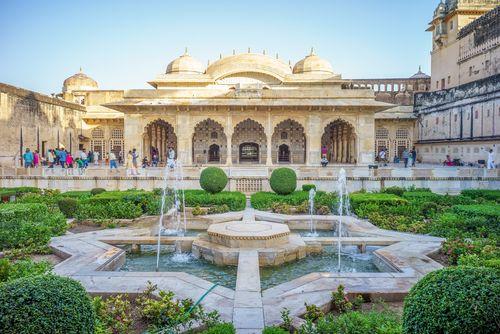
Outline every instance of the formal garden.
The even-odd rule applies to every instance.
[[[82,191],[61,192],[54,189],[18,188],[0,188],[0,287],[0,333],[8,333],[210,333],[215,334],[236,333],[233,324],[221,318],[216,309],[209,311],[193,300],[177,298],[173,292],[161,290],[151,283],[141,293],[133,295],[123,294],[89,295],[81,283],[73,279],[55,275],[51,269],[65,259],[57,259],[49,245],[51,238],[71,233],[118,229],[131,226],[140,219],[159,215],[163,197],[165,207],[171,207],[174,196],[161,196],[173,189],[110,191],[99,188]],[[263,332],[269,334],[304,333],[498,333],[500,329],[500,313],[497,306],[500,301],[500,190],[465,189],[458,195],[435,194],[428,189],[389,187],[378,193],[360,191],[349,194],[351,215],[365,219],[380,229],[445,238],[441,250],[428,256],[445,268],[428,273],[414,285],[402,303],[395,308],[381,300],[368,300],[367,296],[350,294],[342,285],[332,290],[328,307],[308,304],[298,323],[287,308],[281,309],[281,324],[266,327]],[[190,219],[243,211],[247,206],[247,197],[240,192],[224,191],[228,178],[219,168],[206,168],[200,179],[201,189],[183,190],[182,210],[188,210]],[[250,196],[251,207],[257,211],[286,215],[310,215],[310,192],[316,185],[306,184],[298,188],[295,173],[286,167],[275,170],[269,181],[273,192],[257,192]],[[336,216],[338,198],[337,193],[317,190],[314,194],[314,216]]]

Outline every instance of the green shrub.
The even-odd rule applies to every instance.
[[[421,333],[498,333],[498,321],[500,317],[500,310],[498,306],[500,291],[500,271],[488,268],[455,267],[443,269],[429,273],[412,288],[405,300],[403,322],[404,332],[408,334]]]
[[[286,195],[290,194],[296,190],[297,184],[297,177],[295,172],[293,169],[282,167],[283,168],[278,168],[273,171],[269,180],[271,189],[276,193],[280,195]]]
[[[202,332],[201,334],[234,334],[236,333],[236,329],[235,329],[233,324],[231,323],[219,323]]]
[[[385,193],[354,193],[350,195],[350,201],[353,208],[355,209],[364,203],[373,203],[381,205],[385,205],[398,206],[407,204],[408,202],[407,200],[393,194]]]
[[[205,215],[207,214],[207,210],[204,209],[199,206],[195,206],[192,211],[192,215],[194,216]]]
[[[383,189],[382,192],[384,193],[393,194],[401,197],[405,191],[405,189],[400,187],[394,186],[392,187],[388,187]]]
[[[15,248],[26,248],[26,251],[33,251],[41,247],[45,247],[50,239],[50,237],[63,234],[67,230],[66,218],[60,213],[50,212],[46,205],[37,203],[23,204],[18,204],[14,203],[0,205],[0,250]]]
[[[30,193],[34,193],[38,194],[42,192],[42,190],[36,187],[11,187],[9,188],[0,188],[0,196],[6,196],[3,194],[10,194],[9,196],[13,195],[17,196],[21,196],[24,194]]]
[[[194,207],[198,206],[203,207],[209,207],[218,205],[222,205],[226,204],[231,211],[240,211],[245,209],[246,205],[246,199],[245,195],[239,192],[235,192],[223,191],[219,193],[213,194],[207,192],[203,190],[184,190],[185,198],[185,205],[188,207]]]
[[[57,203],[60,210],[64,215],[67,218],[73,218],[78,209],[78,202],[76,199],[72,198],[61,198]]]
[[[79,205],[75,217],[77,220],[82,221],[88,219],[96,219],[100,220],[105,219],[133,219],[142,215],[142,209],[140,206],[133,203],[122,201],[112,201],[108,202],[88,202]]]
[[[80,283],[69,278],[47,275],[19,279],[0,285],[0,332],[4,334],[60,333],[69,333],[94,334],[95,315],[90,300],[85,290]]]
[[[207,213],[208,214],[218,214],[228,212],[230,211],[229,206],[225,204],[221,204],[223,205],[218,205],[208,208]]]
[[[379,312],[374,310],[366,312],[354,311],[341,314],[337,317],[331,315],[318,319],[316,324],[309,322],[301,326],[299,333],[335,334],[372,334],[376,333],[383,334],[401,334],[402,332],[400,317],[396,313],[386,310]]]
[[[131,315],[132,311],[132,307],[127,295],[115,295],[117,296],[112,296],[104,300],[100,297],[94,297],[92,300],[92,306],[97,317],[96,328],[103,328],[104,332],[109,332],[115,334],[127,334],[131,332],[129,330],[132,324],[132,319]]]
[[[51,269],[51,265],[48,261],[35,262],[30,259],[26,259],[20,260],[13,262],[6,258],[2,258],[0,261],[0,283],[14,280],[19,278],[40,275],[48,273]]]
[[[467,189],[469,190],[464,190],[460,193],[464,196],[474,199],[482,198],[483,199],[491,201],[500,202],[500,190],[477,189]]]
[[[290,332],[282,328],[274,326],[269,326],[271,327],[265,327],[263,331],[262,330],[262,334],[290,334]]]
[[[291,207],[289,204],[280,202],[276,202],[271,205],[271,210],[273,213],[284,214],[291,214]]]
[[[258,192],[251,195],[251,201],[252,207],[258,210],[270,210],[274,202],[275,203],[285,203],[291,206],[298,206],[303,205],[304,202],[308,202],[309,198],[309,193],[305,191],[296,191],[287,195],[280,195],[270,192]],[[320,206],[326,206],[331,208],[337,205],[337,197],[335,193],[328,193],[321,191],[317,191],[315,197],[315,207],[317,211]]]
[[[93,196],[106,192],[106,189],[102,188],[92,188],[90,192],[92,196]]]
[[[459,205],[453,206],[452,211],[462,216],[480,216],[484,217],[496,225],[500,224],[500,210],[498,205],[492,204],[478,204],[474,205]]]
[[[16,198],[15,203],[34,203],[45,204],[50,209],[54,209],[58,208],[57,203],[60,198],[60,194],[49,194],[27,193],[19,197]]]
[[[83,199],[88,198],[92,195],[90,191],[70,191],[60,194],[64,197],[74,198],[79,199]]]
[[[213,194],[221,192],[226,186],[228,182],[227,176],[221,168],[217,167],[207,167],[201,172],[200,179],[200,184],[201,188],[208,192]]]
[[[303,185],[302,186],[302,191],[304,191],[308,192],[312,189],[317,190],[316,185],[312,184],[305,184]]]

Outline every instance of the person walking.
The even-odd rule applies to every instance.
[[[380,152],[379,153],[379,161],[383,166],[387,166],[387,153],[385,148],[382,148]]]
[[[417,152],[415,148],[416,147],[413,147],[411,152],[412,160],[412,165],[410,166],[415,167],[416,164]]]
[[[47,154],[48,168],[54,168],[54,164],[55,160],[54,153],[52,149],[49,149]]]
[[[175,166],[175,152],[173,148],[174,147],[169,147],[168,151],[168,155],[167,164],[172,170]]]
[[[24,155],[23,153],[24,167],[27,168],[33,167],[33,162],[34,158],[33,154],[30,150],[29,148],[26,148]]]
[[[406,168],[408,167],[408,163],[410,155],[408,150],[406,147],[405,150],[404,150],[402,155],[403,157],[404,163],[404,167]]]
[[[135,175],[139,175],[138,169],[138,165],[139,155],[137,152],[135,148],[133,148],[132,153],[132,163],[133,169],[135,173]]]
[[[40,164],[40,157],[38,151],[39,150],[35,150],[33,154],[33,164],[35,168],[39,168],[38,167]]]
[[[80,157],[79,157],[82,161],[84,165],[85,169],[88,165],[88,156],[84,148],[80,153]]]
[[[99,152],[95,151],[97,152],[94,152],[93,159],[94,157],[94,165],[97,166],[99,165],[99,156],[100,156]]]
[[[66,166],[67,153],[66,152],[64,149],[61,149],[57,152],[59,152],[59,162],[62,168],[65,168]]]
[[[115,170],[117,170],[117,164],[116,157],[115,153],[111,151],[110,153],[109,151],[109,166],[112,173],[114,167]]]
[[[68,168],[73,168],[73,157],[71,153],[66,151],[66,164]]]
[[[494,158],[495,160],[493,149],[490,149],[488,153],[487,165],[487,169],[495,169],[495,165]]]

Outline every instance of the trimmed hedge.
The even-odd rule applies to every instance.
[[[92,195],[90,191],[69,191],[61,194],[64,197],[66,197],[80,199],[88,198]]]
[[[297,177],[295,172],[293,169],[282,167],[283,168],[278,168],[273,171],[269,180],[271,189],[276,193],[280,195],[286,195],[290,194],[296,190],[297,184]]]
[[[79,222],[88,219],[96,219],[100,220],[105,219],[132,219],[140,217],[144,212],[140,206],[133,203],[122,201],[109,201],[111,202],[94,203],[90,202],[79,204],[75,217]]]
[[[488,268],[455,267],[443,269],[429,273],[416,284],[410,291],[404,302],[403,329],[406,334],[457,333],[498,333],[498,322],[500,318],[500,311],[498,307],[500,292],[500,271]]]
[[[453,212],[463,216],[479,216],[487,218],[491,222],[496,224],[496,225],[500,224],[500,209],[498,205],[492,204],[478,204],[474,205],[457,205],[452,207]]]
[[[251,195],[251,201],[252,207],[258,210],[270,210],[274,204],[278,203],[287,204],[293,206],[298,206],[309,200],[309,191],[296,191],[287,195],[281,195],[271,192],[258,192]],[[331,210],[332,208],[337,206],[337,197],[335,193],[328,193],[321,191],[317,191],[315,195],[315,207],[318,208],[322,206],[327,206]]]
[[[92,196],[93,196],[106,192],[106,189],[102,188],[92,188],[90,192]]]
[[[0,205],[0,250],[5,249],[24,247],[36,247],[46,245],[52,236],[63,234],[66,230],[67,226],[65,217],[60,213],[50,212],[46,205],[37,203],[21,204],[14,203]]]
[[[478,189],[471,189],[467,190],[463,190],[461,193],[462,195],[470,198],[475,199],[484,198],[482,199],[493,201],[500,202],[500,190]]]
[[[23,278],[0,285],[0,332],[4,334],[66,333],[94,334],[95,313],[90,300],[83,286],[78,282],[69,278],[50,275],[39,276]]]
[[[78,201],[74,198],[63,198],[57,201],[57,203],[60,210],[64,215],[67,218],[73,218],[76,213],[78,209]]]
[[[24,277],[42,275],[47,273],[51,270],[52,266],[48,261],[35,262],[29,258],[27,259],[19,260],[15,262],[11,262],[8,258],[2,258],[0,261],[0,283],[10,281]]]
[[[290,334],[290,332],[280,327],[272,326],[268,327],[265,327],[263,331],[262,330],[262,334]]]
[[[302,186],[302,191],[306,191],[308,192],[312,189],[317,189],[316,185],[312,184],[305,184],[303,185]]]
[[[203,190],[185,190],[185,205],[188,207],[194,207],[198,206],[201,207],[220,206],[226,204],[231,211],[240,211],[245,209],[246,205],[246,196],[240,192],[235,192],[223,191],[219,193],[213,194],[207,192]]]
[[[393,194],[385,193],[354,193],[350,195],[350,200],[352,207],[356,209],[359,205],[366,203],[371,203],[381,205],[395,205],[395,206],[407,204],[408,202],[407,200]]]
[[[221,192],[226,186],[228,182],[228,177],[222,169],[218,167],[207,167],[201,172],[200,179],[200,184],[201,188],[208,192],[213,194]]]

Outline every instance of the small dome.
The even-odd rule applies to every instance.
[[[324,73],[333,74],[333,70],[331,64],[327,61],[320,57],[314,54],[313,50],[311,50],[311,53],[303,59],[296,63],[293,69],[293,74],[310,73]]]
[[[426,79],[430,78],[430,76],[421,71],[421,66],[419,66],[419,68],[418,72],[411,76],[410,79]]]
[[[96,81],[88,76],[84,73],[80,67],[80,72],[75,74],[64,80],[63,85],[63,92],[70,92],[76,90],[93,90],[98,89],[98,85]]]
[[[202,64],[197,60],[189,55],[186,49],[185,53],[168,64],[166,71],[166,74],[173,73],[180,73],[178,72],[187,73],[200,73],[200,74],[204,72],[204,68]]]

